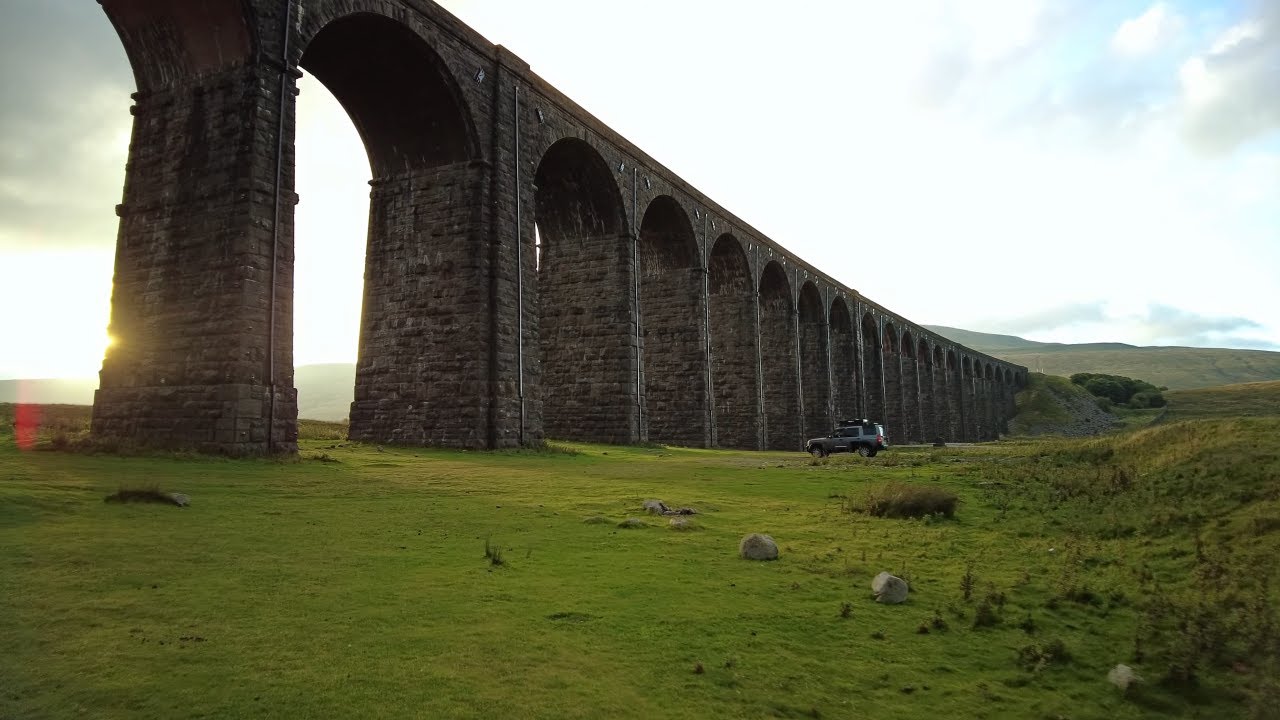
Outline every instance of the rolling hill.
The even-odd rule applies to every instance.
[[[295,383],[298,389],[299,416],[307,419],[339,421],[347,419],[354,394],[355,364],[338,363],[299,366],[295,370]],[[0,380],[0,403],[15,403],[92,405],[98,382],[96,378],[70,378],[66,379],[42,379]]]
[[[1280,380],[1280,352],[1219,348],[1201,348],[1166,346],[1136,346],[1120,343],[1063,344],[1031,341],[1015,336],[983,333],[942,326],[925,325],[930,329],[954,341],[1004,360],[1026,366],[1030,371],[1066,377],[1079,372],[1107,373],[1141,379],[1174,390],[1186,390],[1223,385]]]

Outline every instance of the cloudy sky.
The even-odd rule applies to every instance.
[[[1062,342],[1111,341],[1280,350],[1280,3],[1273,0],[923,0],[769,3],[757,1],[454,0],[443,4],[493,42],[505,45],[574,100],[744,220],[847,285],[915,321]],[[2,0],[0,15],[0,378],[93,375],[105,347],[116,223],[130,126],[131,72],[115,34],[97,4],[83,0]],[[369,169],[355,131],[323,87],[304,77],[300,102],[296,354],[299,364],[355,360]]]

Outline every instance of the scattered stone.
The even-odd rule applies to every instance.
[[[666,505],[662,501],[654,499],[644,500],[643,508],[650,514],[669,516],[680,515],[692,515],[696,514],[696,510],[687,507],[677,508],[672,508]]]
[[[617,525],[619,528],[628,529],[637,529],[647,527],[647,525],[639,518],[630,517],[625,519]]]
[[[872,580],[872,589],[877,602],[888,604],[898,604],[904,602],[908,594],[908,584],[902,579],[887,572],[881,572]]]
[[[697,526],[695,525],[685,517],[672,517],[669,522],[671,529],[679,531],[692,530],[697,529]]]
[[[778,547],[773,538],[767,535],[756,533],[752,533],[743,537],[740,543],[740,556],[745,559],[758,560],[776,560],[778,556]]]
[[[188,507],[190,503],[190,498],[188,495],[181,493],[170,493],[169,496],[175,505],[182,507]]]
[[[1110,670],[1107,676],[1108,681],[1123,692],[1127,692],[1132,685],[1141,682],[1142,678],[1130,667],[1124,664],[1118,664]]]

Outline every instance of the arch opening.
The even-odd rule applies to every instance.
[[[400,21],[372,13],[356,13],[336,18],[319,29],[304,47],[299,66],[322,84],[345,111],[366,152],[370,173],[361,316],[350,433],[352,439],[478,447],[489,445],[487,367],[459,358],[486,357],[484,335],[473,328],[488,326],[486,309],[463,301],[469,288],[483,282],[482,253],[477,251],[473,223],[486,183],[483,167],[471,161],[479,154],[475,133],[457,87],[442,58],[426,40]],[[300,197],[301,226],[323,226],[326,235],[344,223],[338,217],[319,224],[306,195]],[[307,247],[316,238],[299,238],[296,246]]]
[[[833,409],[834,417],[833,422],[860,417],[857,399],[857,387],[855,346],[856,339],[847,303],[841,297],[836,297],[831,303],[829,315],[832,369]]]
[[[759,347],[757,343],[755,294],[750,267],[744,249],[734,236],[725,233],[717,238],[709,255],[708,272],[709,311],[711,336],[712,390],[715,424],[714,444],[721,447],[757,450],[760,446],[760,425],[757,365]]]
[[[771,260],[765,265],[760,277],[759,303],[760,309],[760,339],[762,350],[762,373],[764,393],[765,425],[765,448],[777,450],[794,450],[802,447],[796,360],[796,330],[790,284],[781,264]]]
[[[901,337],[901,361],[903,393],[903,416],[904,428],[901,437],[910,442],[923,442],[922,415],[920,404],[921,396],[919,385],[919,360],[913,335],[909,330],[904,330]]]
[[[706,446],[709,441],[705,409],[706,377],[704,361],[702,281],[695,237],[688,216],[676,200],[664,194],[651,201],[642,218],[639,240],[641,319],[643,331],[643,358],[644,398],[648,416],[648,436],[651,441],[682,446]]]
[[[886,433],[899,443],[907,442],[909,438],[904,416],[902,368],[898,330],[892,322],[885,322],[882,341],[883,368],[885,395],[885,411],[884,422]]]
[[[583,140],[568,138],[555,142],[542,156],[536,172],[534,205],[536,249],[536,322],[530,322],[535,338],[526,374],[540,394],[544,432],[549,437],[611,443],[628,443],[640,440],[642,414],[635,372],[637,359],[630,245],[619,187],[601,155]]]
[[[863,346],[862,351],[866,384],[866,417],[882,424],[886,423],[885,387],[884,382],[884,358],[881,349],[881,334],[876,319],[869,313],[864,313],[861,321]]]
[[[804,282],[800,288],[798,308],[801,385],[803,393],[804,419],[803,435],[807,438],[828,434],[833,426],[829,404],[830,398],[830,378],[828,372],[828,329],[826,319],[825,305],[814,282]]]

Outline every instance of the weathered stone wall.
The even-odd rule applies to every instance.
[[[250,179],[275,165],[258,138],[274,136],[278,94],[269,75],[239,67],[135,94],[134,129],[120,218],[110,335],[116,340],[102,368],[93,421],[95,435],[146,439],[149,444],[257,453],[267,450],[269,418],[275,419],[274,442],[285,451],[296,446],[296,394],[293,390],[291,345],[277,344],[274,408],[267,359],[270,305],[273,199]],[[280,294],[276,336],[291,339],[291,270],[286,268],[275,275]],[[287,241],[276,248],[283,265],[293,258]]]
[[[473,212],[488,180],[483,163],[465,162],[385,177],[375,182],[372,194],[359,360],[356,371],[356,393],[351,408],[351,439],[484,448],[488,443],[488,400],[487,335],[475,329],[488,327],[488,289],[485,276],[487,258],[472,251],[480,242],[474,235]]]

